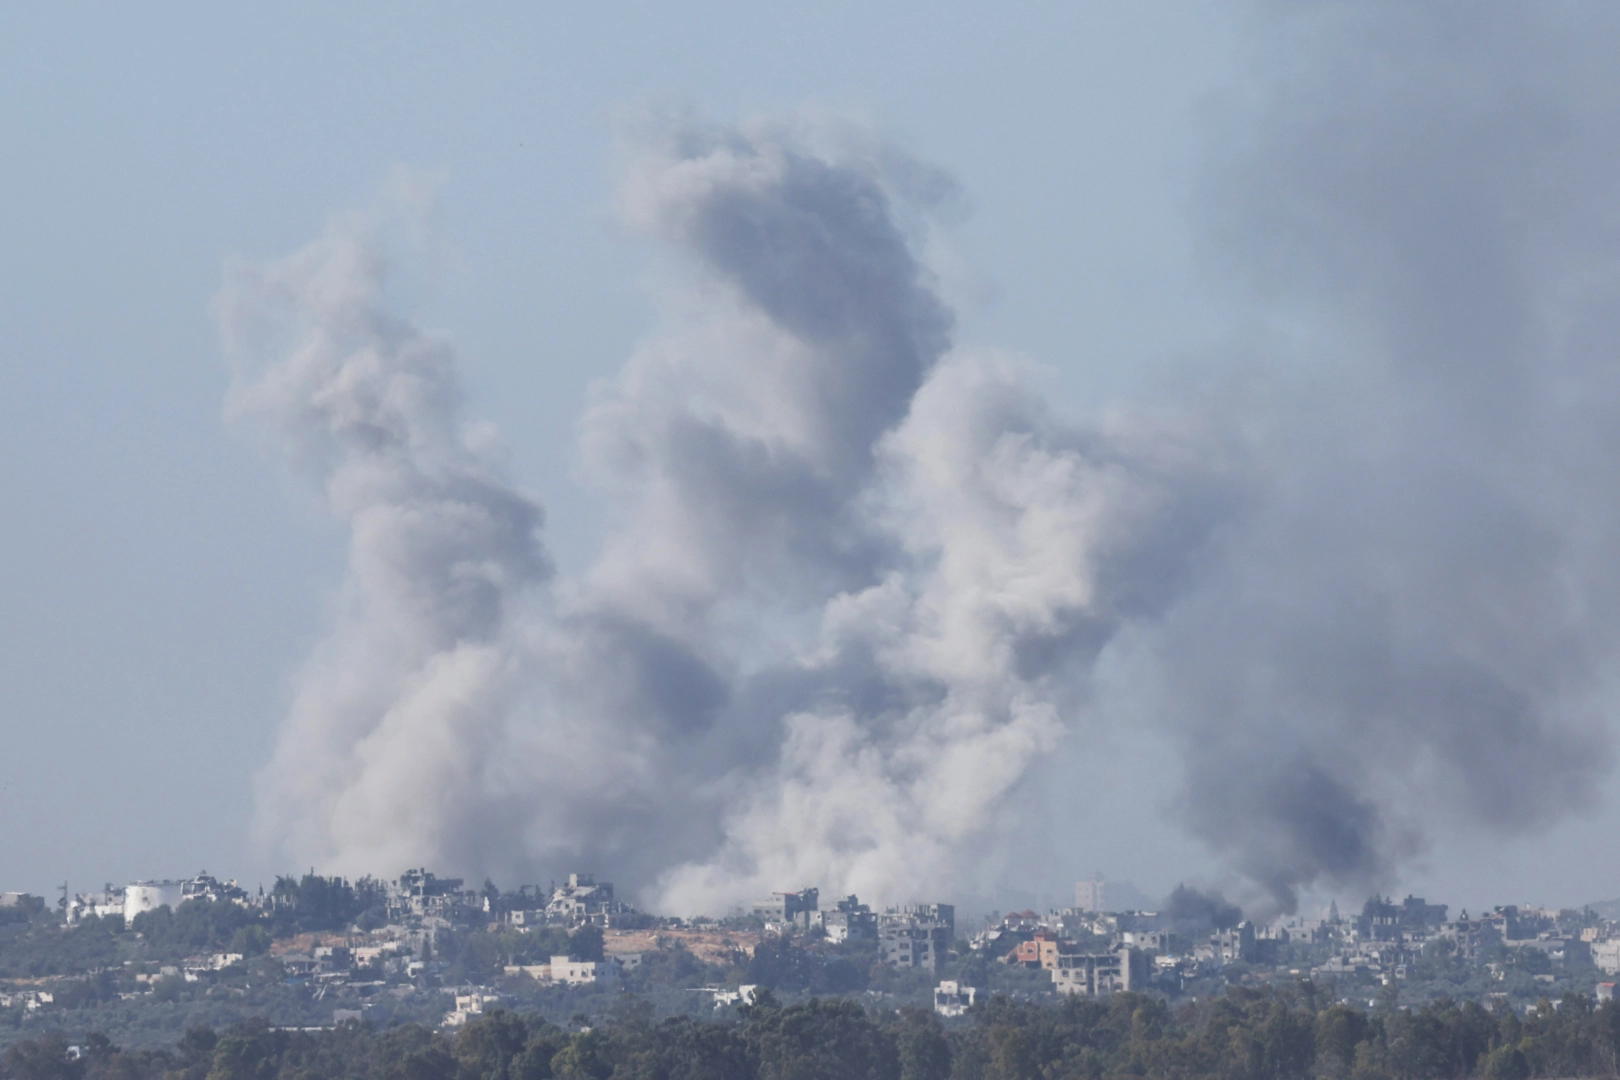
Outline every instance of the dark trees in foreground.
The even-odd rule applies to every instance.
[[[193,1029],[168,1051],[122,1051],[99,1034],[72,1041],[55,1033],[18,1043],[0,1057],[0,1080],[1056,1080],[1128,1077],[1144,1080],[1444,1080],[1614,1076],[1620,1053],[1620,1005],[1572,995],[1521,1014],[1447,1000],[1411,1010],[1364,1010],[1324,1000],[1308,982],[1283,990],[1233,990],[1222,997],[1172,1008],[1160,999],[1127,994],[1102,1002],[1079,1000],[1044,1006],[996,998],[950,1030],[926,1010],[868,1011],[854,999],[827,998],[781,1008],[768,993],[737,1020],[654,1019],[647,1004],[627,995],[610,1017],[571,1029],[494,1010],[453,1034],[407,1025],[381,1030],[352,1022],[330,1031],[284,1031],[251,1021],[221,1032]]]

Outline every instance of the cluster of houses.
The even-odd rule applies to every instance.
[[[1122,917],[1128,927],[1118,947],[1100,951],[1084,947],[1064,930],[1090,929],[1098,916],[1072,909],[1052,914],[1052,927],[1030,912],[1009,916],[1000,927],[977,936],[974,943],[977,948],[994,948],[997,942],[1010,949],[997,957],[1008,963],[1051,972],[1055,991],[1097,998],[1148,986],[1153,946],[1162,946],[1166,935],[1145,925],[1157,921],[1155,914],[1133,922],[1130,916],[1112,916],[1111,930],[1117,930]],[[763,920],[765,933],[822,932],[831,943],[863,938],[876,942],[880,961],[898,967],[937,970],[950,956],[955,943],[955,906],[937,903],[902,905],[875,912],[851,895],[822,910],[818,889],[807,888],[794,892],[775,893],[754,905],[754,914]],[[975,1002],[978,989],[947,979],[935,989],[935,1010],[944,1016],[960,1015]]]
[[[303,936],[274,946],[270,954],[290,983],[310,985],[318,1000],[337,988],[381,988],[392,984],[396,994],[408,991],[397,983],[435,973],[445,965],[435,958],[435,942],[445,931],[473,923],[500,923],[521,934],[548,928],[613,927],[636,913],[631,906],[615,899],[613,885],[579,873],[547,888],[532,885],[497,897],[466,888],[463,879],[440,877],[425,869],[413,869],[382,885],[381,897],[387,923],[365,932]],[[190,879],[134,882],[64,898],[65,919],[70,926],[90,917],[121,917],[127,921],[163,907],[175,909],[190,899],[231,902],[247,907],[275,908],[277,896],[251,895],[234,881],[222,881],[204,872]],[[507,977],[526,977],[544,984],[577,986],[612,982],[639,963],[640,954],[619,954],[596,960],[554,954],[546,964],[506,966]],[[187,958],[183,963],[136,975],[135,982],[153,984],[167,977],[196,981],[204,974],[244,962],[243,954],[226,952]],[[461,1024],[499,997],[492,990],[474,987],[457,994],[446,1024]],[[0,998],[0,1008],[19,1004],[33,1010],[51,1002],[50,995],[34,992]]]
[[[1480,915],[1447,919],[1448,908],[1411,895],[1401,902],[1374,895],[1356,917],[1343,918],[1334,903],[1323,918],[1286,918],[1262,927],[1246,920],[1215,928],[1155,911],[1100,911],[1101,885],[1081,883],[1076,907],[1040,914],[1028,910],[990,919],[986,928],[970,937],[970,946],[1012,965],[1050,972],[1055,992],[1096,997],[1152,986],[1169,987],[1234,964],[1316,977],[1357,976],[1388,984],[1407,979],[1409,967],[1425,949],[1439,944],[1453,956],[1503,979],[1506,966],[1498,957],[1540,952],[1547,962],[1528,966],[1569,970],[1588,963],[1606,975],[1620,975],[1620,927],[1584,910],[1504,906]],[[1603,981],[1596,988],[1600,999],[1613,996],[1614,981]],[[1540,973],[1534,978],[1551,984],[1557,976]]]
[[[1400,902],[1375,895],[1354,917],[1341,917],[1335,904],[1320,918],[1287,918],[1264,926],[1241,920],[1234,908],[1220,925],[1162,911],[1107,911],[1103,881],[1079,883],[1074,907],[1039,914],[1029,910],[994,916],[964,944],[1006,964],[1048,973],[1055,993],[1099,998],[1126,991],[1174,987],[1233,964],[1293,975],[1364,977],[1390,984],[1406,978],[1413,960],[1438,943],[1459,960],[1501,976],[1504,958],[1539,953],[1548,965],[1591,965],[1607,976],[1620,976],[1620,929],[1590,912],[1509,906],[1450,919],[1447,906],[1411,896]],[[432,974],[444,966],[434,958],[437,935],[457,926],[499,924],[519,933],[551,929],[636,927],[650,919],[615,897],[612,884],[580,873],[548,887],[527,886],[510,893],[468,890],[463,881],[416,869],[378,887],[387,923],[369,931],[277,942],[271,953],[290,981],[310,983],[318,995],[335,986],[383,986]],[[823,906],[818,888],[770,894],[751,911],[766,934],[811,934],[832,943],[871,942],[881,963],[936,972],[958,948],[955,907],[940,902],[873,908],[849,894]],[[251,896],[234,881],[221,881],[206,873],[185,880],[141,881],[62,899],[67,923],[117,915],[128,921],[145,912],[198,899],[274,907],[276,896]],[[641,963],[641,953],[609,953],[599,959],[553,954],[546,963],[507,965],[505,977],[567,987],[612,983]],[[242,954],[222,951],[137,976],[137,983],[176,977],[191,981],[243,962]],[[948,979],[935,987],[935,1010],[957,1016],[974,1005],[980,990]],[[458,994],[447,1024],[463,1024],[499,997],[487,988],[468,987]],[[48,991],[0,995],[0,1006],[36,1009],[51,1002]],[[754,988],[710,988],[717,1006],[750,1001]],[[16,894],[0,894],[0,907],[39,900]],[[1613,996],[1614,980],[1598,983],[1599,997]]]
[[[11,992],[0,992],[0,1008],[10,1008],[19,1007],[31,1012],[54,1003],[54,995],[51,991],[31,989]]]
[[[853,895],[837,900],[830,909],[820,909],[818,888],[805,888],[797,892],[776,893],[754,905],[754,914],[763,920],[766,934],[778,934],[793,931],[820,931],[833,943],[855,940],[877,941],[881,961],[895,966],[934,970],[949,957],[955,937],[955,906],[941,903],[902,905],[877,913]]]
[[[283,952],[278,958],[291,978],[307,978],[325,986],[354,985],[357,980],[377,980],[371,985],[384,985],[391,976],[412,979],[441,970],[444,965],[433,957],[437,936],[474,918],[498,922],[521,934],[549,928],[574,929],[590,925],[608,928],[635,910],[614,898],[612,883],[595,881],[590,875],[571,874],[563,884],[544,889],[532,886],[498,897],[465,890],[461,879],[439,878],[424,869],[405,873],[387,888],[387,911],[393,921],[366,934],[364,943],[313,946],[308,952]],[[509,978],[530,978],[542,984],[577,986],[614,983],[622,973],[639,965],[640,954],[607,955],[600,961],[562,954],[549,956],[549,963],[506,965],[503,974]],[[487,987],[467,987],[455,993],[455,1006],[443,1023],[454,1028],[477,1016],[500,995]]]

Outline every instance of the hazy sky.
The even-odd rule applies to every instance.
[[[0,817],[0,890],[212,871],[256,882],[284,869],[248,843],[252,777],[267,761],[292,672],[308,653],[342,569],[342,535],[220,412],[228,380],[211,309],[229,259],[261,260],[299,248],[333,212],[368,203],[396,164],[443,173],[435,239],[444,269],[407,287],[415,318],[458,343],[472,416],[493,420],[513,451],[512,472],[546,505],[548,546],[564,569],[582,567],[597,545],[601,511],[574,480],[576,425],[592,382],[613,375],[655,322],[648,287],[657,259],[623,234],[610,215],[616,118],[650,103],[687,106],[720,121],[783,110],[824,110],[866,118],[955,177],[963,192],[957,275],[945,284],[962,317],[959,339],[1021,351],[1057,369],[1060,389],[1081,405],[1139,390],[1179,359],[1214,354],[1246,318],[1198,256],[1193,206],[1221,117],[1250,92],[1249,26],[1207,4],[814,4],[379,5],[43,5],[0,12],[0,451]],[[1173,771],[1152,742],[1098,747],[1116,780],[1094,819],[1045,823],[1058,854],[1027,883],[1057,900],[1061,882],[1094,867],[1160,892],[1184,876],[1218,880],[1205,853],[1161,818]],[[1409,882],[1454,903],[1587,901],[1620,895],[1620,873],[1591,856],[1620,822],[1612,790],[1599,815],[1515,843],[1443,840]]]

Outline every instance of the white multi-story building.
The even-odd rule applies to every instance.
[[[1592,942],[1590,946],[1593,963],[1605,974],[1620,974],[1620,937],[1608,940]]]
[[[458,1027],[463,1025],[469,1020],[481,1015],[486,1007],[500,999],[498,995],[481,991],[464,994],[458,994],[455,998],[455,1009],[446,1016],[442,1024],[448,1027]]]
[[[544,912],[549,921],[573,924],[588,921],[607,926],[609,916],[624,910],[624,905],[615,902],[612,884],[608,882],[596,883],[592,875],[569,874],[566,884],[554,890]]]
[[[204,871],[193,878],[184,880],[140,881],[129,884],[121,892],[121,912],[127,923],[139,915],[166,906],[174,910],[187,900],[230,901],[247,904],[247,894],[233,881],[221,882]],[[86,914],[116,914],[111,909],[116,891],[109,886],[100,899],[86,898],[89,910],[81,910],[79,918]],[[70,904],[70,920],[73,917]]]
[[[934,1008],[936,1013],[943,1016],[954,1017],[963,1015],[975,1004],[977,989],[952,980],[947,980],[939,983],[934,993]]]
[[[611,981],[617,977],[619,970],[618,965],[610,961],[601,962],[582,960],[567,956],[552,956],[550,967],[550,981],[572,985],[583,985]]]
[[[167,906],[172,910],[179,907],[183,900],[185,881],[145,881],[130,883],[123,891],[123,904],[122,913],[127,925],[137,916]]]
[[[946,904],[923,904],[891,908],[878,918],[879,953],[883,962],[896,966],[922,968],[931,971],[947,959],[954,934],[954,906]]]
[[[1115,993],[1142,989],[1147,983],[1149,964],[1146,954],[1137,949],[1126,947],[1110,953],[1058,955],[1056,968],[1052,972],[1054,988],[1057,993],[1097,998],[1110,996]]]

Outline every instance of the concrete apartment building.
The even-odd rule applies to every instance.
[[[814,925],[820,925],[819,890],[813,887],[808,887],[796,892],[778,892],[754,904],[754,913],[768,924],[794,925],[801,929],[808,929]]]
[[[954,906],[946,904],[920,904],[891,908],[878,918],[879,955],[882,961],[896,966],[920,968],[932,971],[948,956],[954,937]]]
[[[1057,966],[1052,972],[1054,990],[1059,994],[1101,998],[1117,993],[1146,988],[1150,973],[1148,955],[1134,948],[1126,947],[1109,953],[1063,954],[1057,957]]]
[[[839,943],[854,939],[875,940],[878,936],[877,916],[868,906],[859,902],[854,894],[838,901],[833,910],[821,912],[821,924],[829,942]]]
[[[1620,938],[1589,942],[1590,953],[1594,965],[1605,974],[1620,974]]]
[[[1089,881],[1077,882],[1075,886],[1074,907],[1082,912],[1099,913],[1108,911],[1106,882],[1099,876]]]

